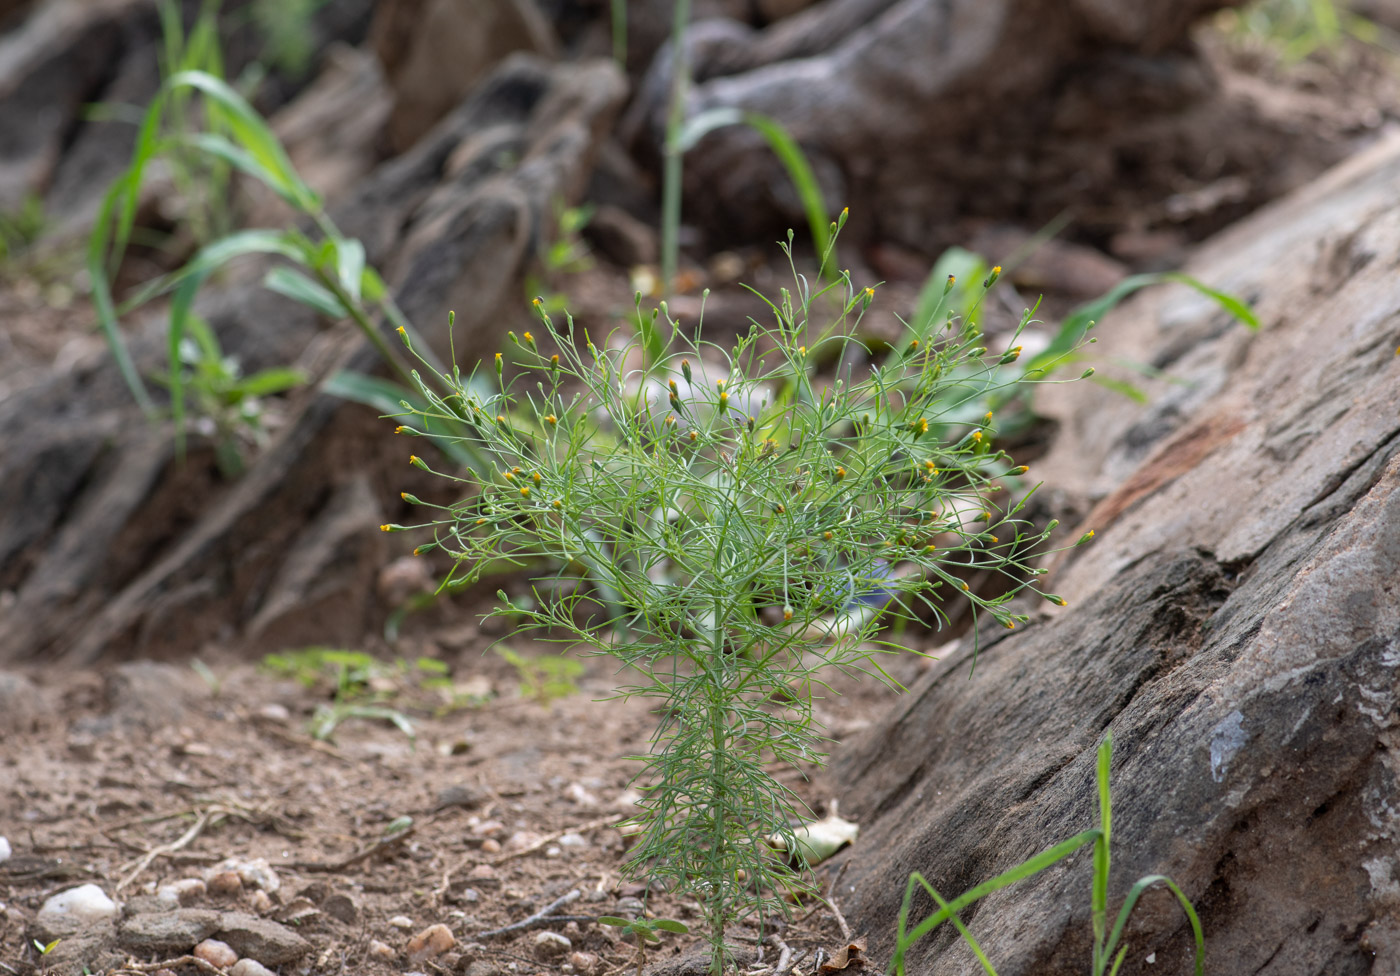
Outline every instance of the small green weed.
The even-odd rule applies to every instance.
[[[265,655],[261,665],[269,672],[296,680],[309,689],[327,686],[333,701],[319,704],[309,724],[310,733],[319,740],[329,739],[342,722],[351,717],[389,721],[411,740],[416,740],[416,729],[398,704],[413,685],[426,689],[450,687],[447,664],[433,658],[421,657],[410,663],[401,659],[389,665],[364,652],[317,647]]]
[[[300,370],[276,367],[260,371],[244,378],[238,360],[224,355],[215,335],[201,318],[191,314],[179,349],[180,381],[192,399],[192,411],[198,419],[194,428],[212,439],[220,472],[227,478],[236,478],[246,466],[245,446],[262,447],[267,442],[267,432],[263,422],[265,398],[283,393],[307,382],[308,376]]]
[[[1373,21],[1353,12],[1348,3],[1337,0],[1261,0],[1244,8],[1222,11],[1215,20],[1227,37],[1260,41],[1277,51],[1285,63],[1299,62],[1317,53],[1336,53],[1348,38],[1395,53],[1400,52],[1399,38]]]
[[[498,646],[494,651],[515,668],[519,679],[521,696],[546,704],[554,699],[572,696],[578,692],[577,680],[583,673],[584,668],[581,662],[563,655],[546,655],[533,658],[522,656],[507,648]]]
[[[613,916],[601,916],[596,920],[601,924],[619,928],[621,937],[632,936],[636,941],[638,949],[637,966],[637,975],[641,976],[645,966],[647,944],[658,944],[662,941],[660,933],[687,934],[690,928],[677,920],[662,918],[651,919],[644,916],[629,920]]]
[[[28,193],[13,212],[0,212],[0,269],[14,262],[27,252],[40,240],[48,226],[41,197]]]
[[[911,947],[944,921],[951,921],[989,976],[997,974],[978,943],[958,917],[960,911],[985,896],[1045,870],[1089,843],[1093,845],[1093,873],[1091,889],[1091,916],[1094,940],[1091,967],[1092,976],[1116,976],[1129,950],[1121,941],[1126,924],[1143,892],[1155,884],[1165,885],[1176,897],[1190,923],[1196,947],[1194,972],[1199,976],[1204,974],[1204,936],[1200,921],[1189,899],[1173,881],[1162,875],[1147,875],[1133,884],[1110,930],[1107,923],[1107,895],[1110,867],[1111,824],[1110,770],[1113,738],[1110,731],[1098,749],[1096,773],[1100,826],[1077,835],[947,902],[918,871],[910,876],[898,920],[896,950],[890,965],[896,976],[905,975],[905,957]],[[920,887],[938,905],[938,910],[910,929],[909,918],[913,897]]]

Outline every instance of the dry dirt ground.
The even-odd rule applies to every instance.
[[[199,936],[211,910],[257,916],[277,926],[259,935],[236,931],[221,938],[278,972],[323,974],[632,972],[638,963],[636,948],[586,916],[635,913],[641,888],[624,880],[626,839],[616,825],[633,811],[632,756],[647,749],[653,722],[647,702],[610,700],[618,676],[608,658],[586,658],[574,693],[549,701],[521,696],[522,672],[488,648],[497,640],[472,623],[404,639],[401,661],[429,653],[449,667],[441,687],[424,687],[424,671],[386,666],[341,699],[390,707],[412,722],[413,739],[389,720],[346,716],[326,741],[308,732],[318,707],[335,705],[335,682],[324,679],[311,688],[256,663],[211,659],[199,671],[187,664],[141,662],[82,672],[0,672],[0,831],[14,851],[0,869],[0,967],[5,972],[151,972],[189,950],[136,937],[158,918],[182,919]],[[32,940],[55,935],[34,920],[48,895],[90,881],[123,905],[122,935],[99,950],[81,937],[68,937],[42,958]],[[797,920],[780,931],[797,972],[813,972],[819,949],[832,954],[842,942],[841,922],[819,903],[796,908]],[[887,706],[894,693],[869,679],[846,683],[817,709],[834,736],[849,734]],[[552,914],[584,917],[492,938],[487,932],[520,922],[574,890],[580,896]],[[757,929],[739,926],[733,936],[750,954],[742,972],[772,972],[782,947],[772,942],[756,957]],[[672,965],[656,971],[687,973],[694,937],[669,936],[647,961]],[[699,906],[661,894],[646,906],[659,915],[696,924]],[[783,775],[820,812],[826,802],[799,773]],[[438,924],[452,936],[415,953],[415,937]],[[924,662],[913,656],[892,663],[896,676],[911,681]],[[532,659],[559,653],[512,639],[500,642]],[[535,947],[545,930],[567,937],[569,948]],[[188,878],[178,911],[161,889]]]

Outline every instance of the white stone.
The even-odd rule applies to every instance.
[[[389,919],[387,924],[397,929],[404,930],[408,930],[414,928],[414,923],[412,919],[403,915],[397,915]]]
[[[249,958],[244,958],[233,965],[228,971],[231,976],[276,976],[273,972],[257,961]]]
[[[8,860],[12,853],[10,845],[8,841],[4,836],[0,836],[0,864]]]
[[[236,873],[244,887],[258,889],[274,894],[280,889],[280,879],[266,858],[249,859],[230,857],[205,871],[206,882],[217,875],[228,873]]]
[[[552,961],[561,959],[572,950],[572,943],[568,938],[558,933],[546,930],[536,934],[533,940],[533,948],[535,957],[542,961]]]
[[[118,913],[118,907],[98,885],[85,884],[51,896],[39,910],[37,920],[41,927],[53,928],[55,922],[60,927],[74,924],[85,925],[115,917]]]

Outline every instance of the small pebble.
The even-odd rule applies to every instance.
[[[599,976],[605,968],[602,958],[597,954],[590,952],[575,951],[569,957],[569,962],[581,976]]]
[[[481,849],[484,853],[493,854],[500,853],[502,848],[499,842],[491,838],[488,838],[482,842]]]
[[[458,895],[458,899],[462,902],[467,903],[475,903],[479,901],[480,895],[476,889],[468,887],[463,889]]]
[[[585,848],[589,846],[588,840],[580,834],[571,832],[563,834],[559,839],[559,846],[567,848]]]
[[[564,791],[565,798],[582,807],[597,807],[600,803],[599,798],[579,783],[573,782]]]
[[[395,950],[389,945],[379,940],[375,939],[370,941],[368,947],[368,953],[370,957],[382,961],[391,961],[396,958],[397,954]]]
[[[321,910],[330,916],[346,924],[352,924],[356,922],[359,916],[359,908],[355,900],[345,893],[336,892],[326,897],[321,903]]]
[[[432,925],[413,936],[406,946],[405,951],[411,961],[418,962],[425,959],[439,956],[456,946],[456,940],[451,931],[447,926],[440,923]]]
[[[194,947],[192,955],[209,963],[219,968],[228,968],[238,961],[239,956],[227,943],[213,939],[206,939]]]
[[[207,889],[204,881],[198,878],[184,878],[160,886],[157,890],[156,895],[162,902],[171,905],[188,906],[197,902],[205,897]]]
[[[2,863],[10,858],[12,851],[9,842],[4,836],[0,836],[0,863]]]
[[[546,858],[557,858],[561,856],[563,852],[559,846],[555,845],[551,845],[544,851]]]
[[[536,934],[533,940],[533,951],[536,958],[545,962],[552,962],[564,958],[572,949],[572,944],[570,940],[561,934],[546,930]]]
[[[469,872],[467,876],[469,880],[478,881],[489,881],[498,879],[498,873],[493,866],[486,864],[477,864]]]
[[[402,930],[409,930],[413,928],[414,924],[413,920],[404,915],[397,915],[390,918],[387,923],[389,926]]]
[[[260,889],[271,894],[277,893],[281,886],[280,878],[265,858],[250,859],[231,857],[219,863],[205,872],[206,881],[215,875],[228,872],[236,873],[244,887]]]
[[[264,890],[259,889],[254,892],[251,901],[251,907],[258,915],[266,915],[271,913],[276,907],[271,898]]]
[[[522,851],[534,847],[541,839],[543,835],[527,830],[517,830],[504,842],[504,849],[508,851]]]
[[[243,887],[242,879],[236,871],[222,871],[209,875],[206,880],[206,889],[209,894],[219,897],[225,897],[241,895]]]
[[[277,703],[269,703],[259,708],[257,713],[259,717],[267,720],[279,722],[289,722],[291,717],[290,711],[284,705]]]
[[[484,789],[471,784],[454,784],[441,788],[437,795],[437,802],[439,807],[461,807],[468,808],[480,805],[489,795]]]
[[[257,961],[250,958],[244,958],[229,969],[230,976],[276,976],[273,972]]]

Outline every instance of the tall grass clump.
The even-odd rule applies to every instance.
[[[593,337],[541,310],[539,329],[511,337],[510,351],[468,377],[426,368],[416,391],[431,406],[403,415],[464,424],[493,469],[484,474],[442,472],[462,487],[462,500],[446,507],[424,505],[424,522],[383,528],[432,534],[416,551],[439,551],[455,561],[449,581],[467,581],[503,560],[560,567],[525,599],[492,611],[544,636],[612,655],[627,677],[618,693],[655,698],[661,718],[649,754],[639,757],[643,831],[629,864],[636,878],[694,896],[705,909],[713,974],[725,971],[725,928],[738,918],[783,913],[787,892],[807,886],[806,864],[773,855],[775,845],[791,852],[804,807],[770,769],[821,762],[823,742],[811,706],[831,671],[881,673],[882,623],[924,610],[945,621],[947,600],[968,600],[976,614],[1010,629],[1029,618],[1010,601],[1023,590],[1062,604],[1036,588],[1033,561],[1049,534],[1018,517],[1033,487],[1007,498],[1028,472],[994,446],[994,418],[980,408],[1020,349],[992,354],[962,313],[945,307],[910,327],[899,348],[880,354],[861,346],[856,326],[875,294],[841,279],[817,292],[794,270],[795,286],[768,302],[768,319],[727,347],[687,334],[662,310],[646,318],[636,339]],[[989,600],[969,591],[965,575],[984,568],[1004,577],[1006,592]],[[597,614],[594,593],[574,584],[585,573],[623,609],[620,615]],[[817,363],[863,363],[822,379]]]

